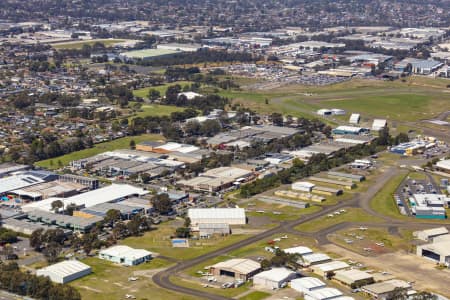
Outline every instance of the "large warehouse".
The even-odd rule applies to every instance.
[[[47,211],[51,211],[51,203],[57,200],[61,200],[64,204],[66,206],[72,203],[81,208],[85,207],[88,208],[99,204],[117,202],[126,198],[134,196],[141,196],[149,193],[141,188],[140,188],[125,184],[113,184],[108,186],[70,197],[64,198],[49,198],[41,201],[35,202],[22,206],[22,210],[25,212],[32,211],[37,209]]]
[[[199,224],[219,224],[238,225],[242,225],[246,224],[246,219],[245,210],[242,208],[192,208],[188,210],[188,217],[190,218],[192,227],[198,227]]]
[[[142,249],[134,249],[130,247],[123,245],[118,245],[99,251],[99,258],[107,260],[116,263],[124,265],[131,266],[137,265],[149,261],[152,257],[152,253],[146,250]]]
[[[214,276],[218,277],[219,276],[226,276],[231,277],[237,280],[241,280],[246,281],[250,278],[257,274],[261,269],[260,263],[249,259],[231,259],[226,261],[218,263],[210,267],[210,273]]]
[[[44,276],[49,277],[52,282],[63,284],[72,281],[90,274],[92,272],[91,267],[79,261],[75,260],[71,260],[69,261],[65,261],[37,270],[36,273],[37,276]]]
[[[318,279],[314,277],[303,277],[301,278],[295,279],[291,281],[291,288],[299,292],[306,294],[310,292],[311,291],[323,288],[327,287],[326,286],[326,284],[319,279]]]
[[[442,236],[443,238],[436,238],[437,241],[433,242],[433,243],[417,246],[417,255],[434,261],[438,263],[443,264],[450,267],[450,238],[446,239],[446,236]]]
[[[275,268],[259,273],[253,277],[253,283],[255,286],[262,287],[268,289],[278,289],[285,286],[288,282],[297,277],[296,273],[286,268]]]

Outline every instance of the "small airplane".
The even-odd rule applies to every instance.
[[[364,231],[369,229],[366,227],[361,226],[360,225],[359,230]]]
[[[137,298],[133,295],[127,294],[125,296],[126,299],[135,299]]]
[[[384,243],[379,242],[381,243],[376,243],[377,246],[384,247],[385,246]]]
[[[372,248],[363,248],[363,250],[368,252],[372,251]]]
[[[129,276],[128,281],[136,281],[139,279],[136,277],[130,277]]]
[[[285,235],[280,238],[282,239],[288,239],[288,237],[289,236]]]

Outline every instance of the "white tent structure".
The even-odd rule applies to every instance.
[[[92,271],[91,267],[83,263],[76,260],[71,260],[69,261],[65,261],[37,270],[36,273],[37,276],[44,276],[49,277],[52,282],[64,284],[90,274]]]

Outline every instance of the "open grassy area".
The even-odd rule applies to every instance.
[[[338,215],[328,216],[324,216],[305,223],[300,225],[296,227],[297,230],[305,232],[315,232],[332,226],[338,224],[346,222],[382,222],[382,219],[372,216],[366,213],[360,208],[346,208],[345,210],[346,212],[341,213]]]
[[[148,87],[140,89],[134,90],[133,93],[134,96],[144,98],[148,98],[149,90],[154,89],[160,92],[161,96],[164,96],[168,87],[178,84],[183,87],[185,85],[193,83],[189,81],[177,81],[175,82],[169,83],[157,86]]]
[[[340,108],[345,109],[349,112],[356,112],[361,113],[363,118],[368,120],[376,117],[385,118],[392,122],[417,121],[434,117],[448,107],[450,96],[446,87],[447,81],[436,80],[420,77],[413,77],[404,82],[400,80],[392,82],[362,79],[355,79],[341,83],[327,86],[314,86],[292,85],[266,90],[221,91],[220,94],[259,111],[264,112],[279,112],[296,116],[315,116],[315,111],[320,108]],[[325,119],[329,122],[347,121],[332,117]]]
[[[178,222],[174,221],[158,225],[157,229],[146,233],[143,236],[127,238],[119,243],[136,248],[143,248],[153,252],[159,253],[165,256],[181,260],[190,259],[237,242],[248,237],[248,235],[238,234],[223,237],[221,236],[215,236],[209,239],[195,240],[190,240],[190,248],[172,248],[170,237],[175,233],[176,228],[182,224]]]
[[[399,235],[393,235],[389,233],[387,229],[381,228],[371,228],[363,231],[356,228],[351,228],[339,231],[330,235],[329,237],[332,242],[345,248],[364,255],[371,254],[380,254],[389,252],[393,252],[401,250],[408,251],[411,249],[411,237],[409,233],[404,235],[401,231]],[[374,250],[370,253],[364,250],[364,248],[370,248]],[[347,243],[346,240],[351,240],[351,243]]]
[[[305,209],[302,209],[282,204],[277,204],[269,203],[261,201],[252,201],[248,203],[240,206],[246,208],[247,212],[247,216],[266,216],[270,218],[275,221],[282,221],[293,220],[298,218],[303,215],[310,214],[321,210],[321,207],[317,206],[311,206]],[[256,212],[260,210],[261,212]]]
[[[112,141],[96,144],[95,144],[93,148],[85,149],[78,151],[54,158],[40,161],[34,164],[37,166],[46,168],[51,169],[55,169],[59,168],[59,160],[63,166],[67,166],[71,161],[89,157],[101,153],[114,150],[121,149],[129,148],[130,141],[134,140],[136,144],[145,141],[151,141],[164,140],[163,136],[151,134],[145,134],[138,136],[131,136],[117,139]]]
[[[398,210],[397,206],[393,198],[393,195],[398,187],[408,174],[405,170],[396,176],[385,185],[383,189],[378,192],[372,199],[370,204],[371,208],[382,214],[390,217],[401,218],[408,218],[401,215]]]
[[[109,47],[117,43],[120,43],[126,41],[122,39],[97,39],[95,40],[77,41],[73,42],[69,42],[52,44],[52,47],[58,50],[61,49],[81,49],[84,45],[88,45],[91,46],[98,42],[99,42],[105,45],[105,47]]]
[[[129,267],[120,266],[94,257],[82,261],[92,267],[93,273],[87,276],[70,283],[73,286],[81,293],[83,299],[109,300],[114,299],[124,299],[126,294],[132,295],[139,299],[175,300],[179,299],[190,300],[195,298],[179,294],[166,290],[160,288],[153,284],[150,279],[157,269],[166,267],[170,264],[164,260],[156,258],[149,262],[137,266]],[[137,281],[128,281],[129,276],[134,276],[139,277]]]
[[[173,112],[177,112],[185,110],[183,109],[185,108],[168,105],[143,105],[141,108],[134,117],[139,117],[144,118],[148,116],[167,116],[169,115]]]
[[[265,292],[259,291],[254,291],[244,296],[239,298],[239,300],[261,300],[266,298],[270,296],[271,294]]]

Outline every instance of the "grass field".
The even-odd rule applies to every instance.
[[[259,291],[254,291],[244,296],[239,298],[239,300],[261,300],[266,298],[270,296],[271,294],[265,292]]]
[[[98,42],[99,42],[105,45],[105,47],[109,47],[117,43],[120,43],[126,41],[122,39],[97,39],[95,40],[80,41],[52,44],[52,47],[58,50],[61,49],[81,49],[84,45],[88,45],[91,46]]]
[[[87,276],[69,283],[81,293],[82,299],[110,300],[113,299],[124,299],[126,294],[133,295],[138,299],[177,300],[179,299],[190,300],[196,299],[195,298],[179,294],[166,290],[160,288],[153,284],[150,279],[152,274],[158,269],[167,267],[169,263],[163,259],[156,258],[149,262],[137,266],[129,267],[120,266],[97,258],[88,258],[82,261],[92,267],[93,273]],[[135,276],[139,278],[137,281],[129,282],[127,278],[131,276]]]
[[[328,216],[324,216],[305,223],[300,225],[296,227],[297,230],[305,232],[316,232],[323,229],[330,227],[334,225],[346,222],[382,222],[382,219],[372,216],[366,213],[360,208],[345,208],[346,212],[336,215],[332,217]]]
[[[121,241],[121,243],[135,248],[143,248],[153,252],[159,253],[165,256],[181,260],[194,258],[209,252],[237,242],[248,237],[248,235],[232,235],[223,237],[219,236],[215,236],[209,239],[197,240],[190,240],[190,248],[173,248],[171,245],[171,241],[170,237],[174,234],[176,228],[180,226],[179,222],[173,221],[174,222],[165,223],[157,227],[157,230],[150,231],[139,237],[131,237]]]
[[[321,210],[321,207],[317,206],[311,206],[305,209],[301,209],[281,204],[276,204],[268,203],[261,201],[253,201],[249,204],[254,204],[252,205],[244,204],[239,206],[247,207],[247,216],[266,216],[270,218],[275,221],[293,220],[298,218],[303,215],[310,214]],[[258,211],[264,211],[264,213],[256,212]],[[275,211],[278,214],[274,214]]]
[[[143,88],[141,89],[134,90],[133,93],[134,96],[144,98],[148,98],[149,90],[154,89],[160,92],[161,96],[164,96],[168,87],[171,86],[178,84],[183,87],[185,85],[193,83],[189,81],[177,81],[175,82],[169,83],[157,86]]]
[[[185,109],[181,107],[172,106],[168,105],[143,105],[140,110],[133,117],[141,117],[143,118],[149,116],[167,116],[169,115],[173,112],[177,112],[182,111]]]
[[[275,111],[296,116],[316,116],[315,111],[320,108],[340,108],[345,109],[349,112],[357,112],[362,114],[363,119],[371,120],[376,117],[385,118],[391,121],[409,122],[432,118],[444,110],[449,108],[450,95],[449,90],[446,86],[450,81],[444,80],[437,80],[421,77],[413,77],[404,82],[400,80],[392,82],[373,80],[356,79],[338,84],[320,87],[316,86],[290,85],[268,90],[220,91],[221,95],[228,97],[239,103],[265,113]],[[326,118],[328,122],[339,122],[340,118]]]
[[[136,144],[145,141],[149,141],[164,140],[163,136],[151,134],[145,134],[138,136],[133,136],[121,138],[112,141],[96,144],[95,144],[93,148],[86,149],[67,154],[62,156],[50,159],[40,161],[34,164],[37,166],[46,168],[51,169],[55,169],[59,168],[58,160],[59,162],[60,160],[63,166],[67,166],[71,161],[89,157],[101,153],[114,150],[121,149],[129,148],[130,141],[134,140]]]

